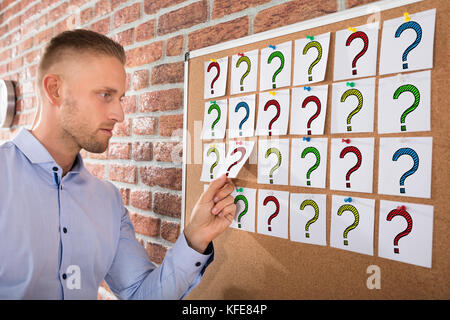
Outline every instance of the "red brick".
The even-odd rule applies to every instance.
[[[123,46],[127,46],[132,44],[133,42],[133,36],[134,28],[130,28],[130,29],[118,33],[114,33],[114,35],[112,37],[113,41],[114,40]]]
[[[151,161],[152,159],[152,143],[150,142],[135,142],[133,143],[132,152],[132,159],[136,161]]]
[[[144,12],[147,14],[153,14],[159,11],[160,9],[170,7],[182,2],[185,0],[160,0],[156,1],[154,0],[144,0]]]
[[[113,181],[123,182],[127,183],[136,184],[137,182],[137,170],[136,166],[128,165],[122,165],[110,164],[109,171],[109,179]]]
[[[178,88],[164,90],[145,92],[140,97],[140,101],[139,112],[147,112],[164,111],[180,109],[183,105],[183,90]]]
[[[113,135],[116,136],[130,136],[131,132],[131,129],[132,119],[125,119],[124,121],[116,124],[113,131]]]
[[[184,45],[184,35],[180,35],[171,38],[167,40],[166,47],[166,55],[169,56],[177,56],[182,54],[182,52]]]
[[[133,133],[137,135],[154,135],[156,132],[156,125],[157,121],[155,117],[151,117],[149,116],[145,117],[133,118]]]
[[[378,0],[346,0],[346,9],[361,5],[367,4],[370,3],[377,1]]]
[[[191,32],[188,36],[188,50],[190,51],[209,46],[231,40],[243,37],[249,35],[249,18],[246,16],[234,20]]]
[[[146,250],[151,261],[158,264],[161,264],[164,258],[167,251],[167,248],[166,248],[160,244],[156,243],[154,243],[149,242],[146,246]]]
[[[137,42],[147,40],[154,38],[155,34],[155,20],[151,20],[146,22],[145,22],[136,27],[136,40]]]
[[[206,22],[208,14],[208,6],[206,0],[194,3],[181,8],[177,10],[172,11],[161,16],[158,20],[158,35],[162,35],[193,26],[203,22]]]
[[[161,223],[160,233],[162,238],[170,242],[175,243],[180,234],[180,225],[177,223],[165,221],[163,220]]]
[[[160,223],[160,219],[139,214],[134,213],[130,213],[130,219],[132,222],[136,233],[152,237],[155,237],[159,235]]]
[[[178,62],[174,63],[163,64],[156,66],[152,69],[151,76],[151,84],[154,85],[160,84],[177,83],[182,83],[184,80],[184,62]]]
[[[181,196],[173,194],[158,192],[154,193],[153,206],[153,211],[156,213],[167,216],[175,218],[181,218]]]
[[[107,35],[110,30],[110,18],[108,17],[106,18],[101,20],[94,23],[90,25],[90,30],[91,30],[104,35]]]
[[[90,173],[100,179],[104,179],[105,177],[105,165],[99,164],[94,164],[86,162],[84,162],[85,166]]]
[[[138,70],[134,72],[133,71],[132,80],[133,89],[135,90],[139,90],[147,87],[149,83],[149,75],[148,70],[144,69],[145,70]]]
[[[159,41],[154,43],[140,47],[132,49],[126,51],[126,59],[127,57],[126,67],[129,68],[142,65],[151,63],[156,61],[162,58],[163,41]]]
[[[180,142],[155,142],[153,151],[155,160],[157,161],[166,162],[173,162],[173,161],[178,159],[182,159],[182,151],[183,153],[182,145],[184,145]],[[172,160],[172,153],[176,154],[176,158]]]
[[[114,14],[114,28],[117,28],[123,25],[130,23],[139,19],[140,17],[140,3],[136,3],[132,5],[119,10]]]
[[[110,143],[109,146],[109,151],[108,158],[111,159],[130,159],[131,143]]]
[[[58,6],[50,11],[48,15],[49,19],[49,22],[52,22],[57,20],[67,14],[68,4],[68,3],[64,2],[66,3],[62,3]]]
[[[151,210],[152,208],[152,195],[150,191],[146,191],[136,190],[131,192],[131,196],[130,201],[131,201],[131,205],[137,208],[144,210]]]
[[[130,189],[128,188],[119,188],[119,191],[121,195],[122,201],[124,205],[129,205]]]
[[[257,6],[271,1],[269,0],[248,0],[244,1],[240,0],[215,0],[213,5],[212,18],[215,19],[220,18],[224,16],[229,15],[236,12],[241,11],[248,8]]]
[[[157,185],[166,188],[174,190],[181,190],[182,174],[181,169],[177,168],[173,168],[151,167],[147,166],[145,167],[139,167],[139,173],[141,182],[149,186],[155,186]]]
[[[94,18],[99,17],[105,16],[112,12],[113,10],[112,6],[111,5],[111,1],[109,0],[100,0],[95,4],[94,13]]]
[[[160,116],[159,121],[159,135],[162,136],[171,136],[174,132],[179,133],[181,131],[176,129],[182,129],[183,127],[183,114],[178,114],[180,115],[172,115]]]
[[[337,11],[337,0],[324,0],[320,1],[314,0],[295,0],[266,9],[259,12],[254,19],[254,32],[256,33],[272,29],[317,17],[325,15]]]
[[[136,96],[132,95],[134,96],[124,96],[121,103],[122,109],[125,114],[131,114],[136,112]]]

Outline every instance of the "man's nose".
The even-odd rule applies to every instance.
[[[123,105],[119,102],[121,101],[116,101],[110,110],[109,118],[112,120],[114,120],[117,122],[122,122],[124,119],[124,114],[122,106]]]

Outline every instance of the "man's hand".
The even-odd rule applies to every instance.
[[[230,178],[223,174],[222,176],[211,182],[207,190],[203,192],[199,199],[195,205],[191,216],[190,223],[185,227],[184,232],[187,241],[190,247],[199,252],[203,253],[211,241],[227,229],[235,217],[236,207],[234,203],[234,198],[230,195],[233,191],[235,187]]]

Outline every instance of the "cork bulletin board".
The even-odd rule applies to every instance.
[[[191,52],[185,64],[185,89],[183,188],[183,226],[189,221],[192,210],[206,183],[200,181],[202,166],[202,144],[210,142],[230,142],[226,138],[218,140],[200,140],[205,102],[209,100],[204,98],[204,62],[228,56],[230,65],[232,55],[314,35],[331,32],[329,54],[324,81],[313,85],[329,84],[324,134],[312,137],[328,138],[328,152],[326,188],[309,188],[290,185],[257,184],[257,164],[248,160],[234,181],[237,187],[278,190],[296,193],[326,194],[326,222],[327,238],[325,246],[308,244],[252,232],[231,228],[214,240],[215,260],[208,268],[201,283],[188,295],[186,299],[450,299],[450,214],[448,210],[450,181],[450,143],[449,128],[450,124],[449,103],[450,73],[448,36],[450,11],[450,2],[446,0],[414,1],[383,1],[373,4],[379,7],[380,28],[378,44],[376,82],[389,75],[379,75],[379,67],[382,21],[403,16],[404,12],[414,13],[436,8],[436,15],[433,63],[431,71],[431,131],[381,134],[377,131],[378,95],[375,91],[374,131],[369,133],[353,133],[337,134],[331,133],[331,89],[333,82],[335,32],[346,28],[366,24],[370,15],[367,10],[369,5],[351,9],[279,29]],[[378,254],[378,237],[380,200],[399,201],[433,206],[432,267],[428,268],[382,258]],[[433,137],[431,198],[422,198],[377,194],[380,137]],[[332,210],[332,195],[361,197],[375,200],[373,255],[362,254],[330,247],[330,233]],[[355,138],[360,137],[374,137],[373,193],[339,191],[330,189],[330,146],[332,138]],[[371,274],[367,268],[373,265],[380,267],[381,289],[368,289],[367,280]],[[228,75],[226,95],[217,99],[230,99],[230,75]],[[256,155],[258,137],[245,138],[256,141],[251,158]],[[301,138],[304,136],[287,134],[278,138]],[[256,100],[260,91],[256,89]]]

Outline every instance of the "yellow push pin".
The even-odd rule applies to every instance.
[[[404,15],[404,19],[406,23],[407,22],[411,20],[408,12],[406,12],[402,15]]]
[[[270,94],[274,96],[275,96],[276,92],[274,91],[269,91],[269,95]]]
[[[213,62],[217,62],[217,59],[210,59],[212,63]]]
[[[357,31],[356,28],[351,27],[347,27],[349,28],[347,29],[353,33]]]

